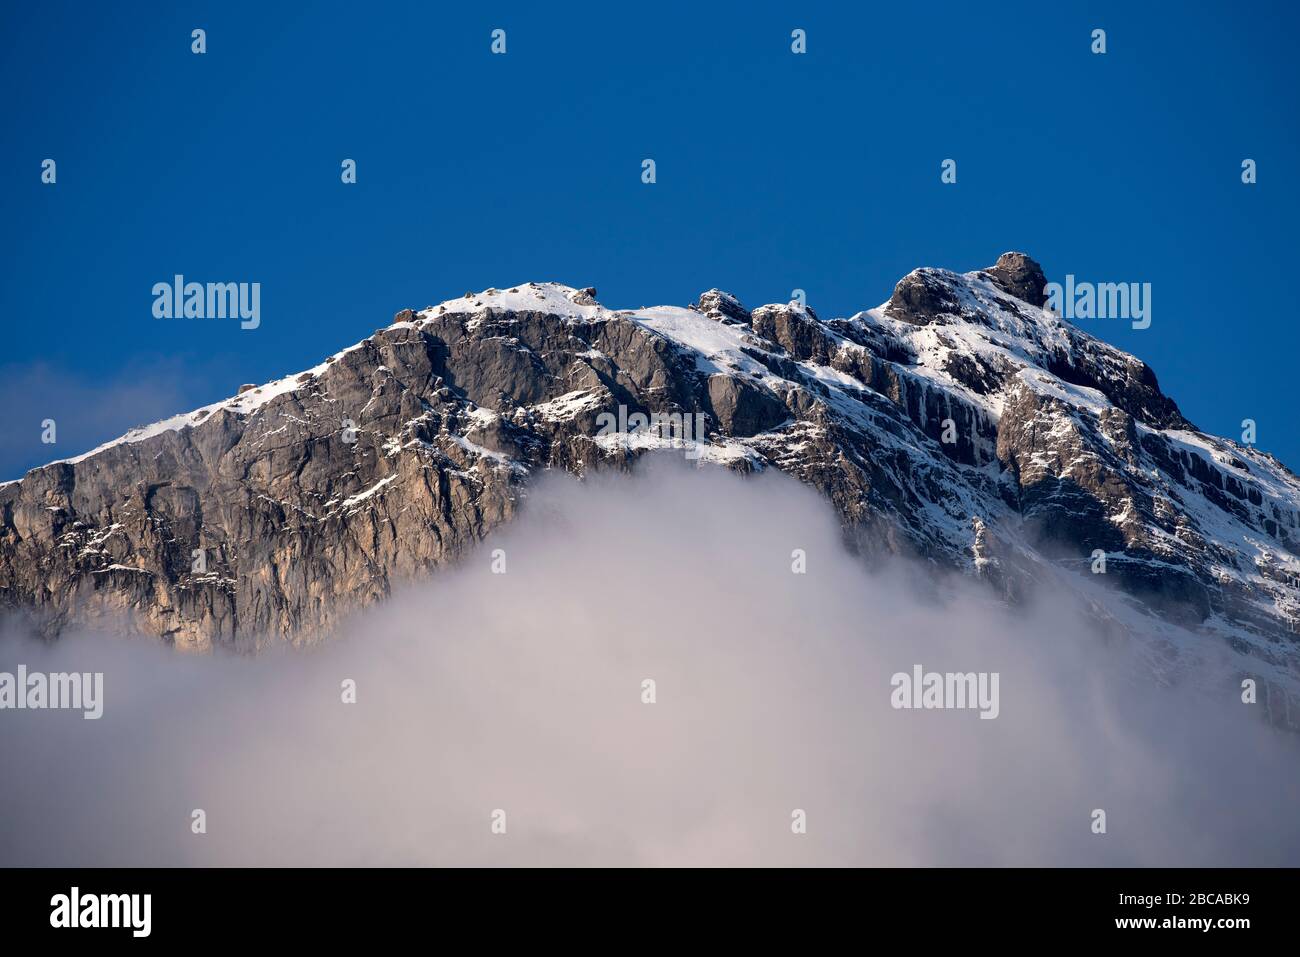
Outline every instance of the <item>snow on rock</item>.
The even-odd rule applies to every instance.
[[[41,470],[0,486],[11,525],[0,541],[0,569],[67,561],[66,581],[74,584],[86,561],[163,572],[164,562],[146,555],[149,527],[183,527],[192,512],[207,521],[257,507],[255,519],[237,527],[300,547],[299,529],[368,520],[365,530],[331,528],[331,563],[380,578],[339,581],[334,602],[384,592],[386,575],[445,562],[509,515],[527,477],[550,468],[574,471],[656,450],[745,471],[776,467],[823,491],[862,550],[902,551],[980,577],[1008,596],[1044,577],[1084,575],[1080,588],[1114,584],[1113,617],[1166,619],[1247,653],[1251,673],[1300,691],[1300,480],[1270,455],[1196,430],[1142,362],[1045,310],[1035,292],[1042,272],[1027,256],[1009,253],[986,271],[917,269],[900,280],[889,301],[846,318],[824,320],[800,302],[747,308],[717,288],[700,295],[698,307],[605,308],[594,291],[548,282],[489,289],[397,314],[395,323],[312,368],[136,430],[70,460],[74,494]],[[251,616],[290,606],[294,614],[260,624],[293,629],[326,606],[280,582],[250,578],[232,565],[220,577],[242,582],[232,600]],[[698,416],[702,431],[686,444],[648,429],[598,435],[591,422],[622,404],[630,411]],[[1105,582],[1093,581],[1087,570],[1097,550],[1111,557]],[[338,441],[344,416],[358,419],[358,443]],[[234,502],[231,496],[231,475],[256,493]],[[167,628],[195,629],[169,605]],[[186,476],[161,475],[183,451]],[[231,556],[264,548],[261,539],[238,542]],[[214,540],[233,532],[209,527]]]

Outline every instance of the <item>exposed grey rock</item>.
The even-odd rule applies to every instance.
[[[1031,258],[1020,252],[1008,252],[1001,255],[993,267],[986,270],[987,275],[1000,287],[1016,298],[1035,306],[1043,306],[1047,301],[1046,289],[1047,281],[1041,266]]]
[[[920,269],[903,278],[896,286],[887,306],[888,314],[892,317],[917,325],[926,325],[943,315],[957,310],[960,304],[952,297],[950,285],[932,270]]]
[[[728,435],[745,437],[752,436],[776,427],[789,417],[785,404],[765,389],[753,385],[738,377],[724,374],[709,377],[707,390],[709,410],[723,432]]]
[[[748,324],[750,320],[750,313],[743,306],[738,299],[729,293],[714,288],[702,294],[695,308],[706,316],[721,321]]]
[[[821,324],[812,310],[794,303],[785,306],[775,305],[762,306],[754,311],[750,320],[755,332],[761,337],[777,344],[796,360],[811,360],[823,365],[828,364],[839,351],[839,337]]]
[[[710,289],[695,310],[610,311],[596,303],[595,290],[532,283],[396,313],[393,325],[306,371],[128,436],[75,460],[52,463],[0,488],[0,602],[33,615],[50,635],[75,622],[118,622],[189,649],[252,648],[280,637],[302,642],[327,632],[346,614],[460,558],[519,509],[521,490],[540,472],[627,468],[653,439],[611,443],[597,434],[601,411],[703,415],[706,459],[739,470],[778,468],[819,490],[837,508],[849,544],[867,561],[902,553],[976,576],[1013,601],[1046,580],[1087,591],[1103,581],[1122,590],[1092,601],[1107,628],[1161,633],[1169,622],[1243,654],[1243,670],[1272,687],[1270,713],[1299,715],[1300,625],[1300,481],[1275,459],[1255,449],[1196,432],[1143,363],[1039,308],[1041,268],[1020,254],[1007,254],[988,270],[964,275],[926,268],[903,277],[886,305],[845,319],[824,320],[797,302],[745,310],[734,296]],[[1106,557],[1105,577],[1088,574],[1098,552]]]

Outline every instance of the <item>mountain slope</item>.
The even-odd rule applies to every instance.
[[[966,274],[922,268],[901,279],[888,303],[846,319],[824,320],[798,302],[747,310],[731,295],[712,289],[692,308],[605,309],[591,291],[541,283],[468,295],[419,312],[403,310],[392,324],[312,369],[132,433],[78,458],[52,463],[0,487],[0,601],[35,613],[49,632],[75,621],[128,618],[134,627],[187,648],[252,647],[274,636],[301,638],[329,629],[343,613],[386,596],[394,585],[454,560],[513,514],[529,479],[549,467],[574,472],[625,466],[643,450],[682,444],[642,428],[625,437],[601,432],[601,413],[700,413],[708,436],[701,457],[740,470],[776,467],[820,490],[837,508],[850,541],[867,559],[900,552],[979,576],[1010,598],[1047,577],[1085,587],[1098,549],[1106,555],[1106,580],[1131,598],[1099,601],[1097,613],[1130,630],[1132,617],[1179,626],[1250,656],[1242,669],[1290,691],[1300,686],[1300,480],[1269,455],[1195,430],[1144,363],[1043,310],[1042,269],[1022,254],[1008,253],[987,270]]]

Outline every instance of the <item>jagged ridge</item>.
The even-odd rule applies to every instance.
[[[672,443],[643,431],[626,439],[598,434],[597,416],[625,404],[631,412],[701,413],[708,427],[705,459],[737,469],[780,468],[822,491],[840,512],[848,538],[867,557],[907,552],[980,576],[1012,598],[1034,579],[1086,572],[1097,548],[1107,553],[1108,575],[1147,613],[1235,645],[1268,680],[1289,688],[1299,684],[1295,624],[1300,612],[1300,481],[1264,452],[1197,432],[1144,363],[1043,310],[1042,269],[1023,254],[1007,253],[990,269],[966,274],[922,268],[901,279],[887,303],[845,319],[822,320],[799,302],[747,310],[733,295],[710,289],[693,307],[610,310],[597,303],[595,292],[546,283],[473,293],[421,311],[402,310],[391,325],[312,369],[138,431],[76,458],[47,465],[0,487],[0,596],[8,606],[35,611],[49,632],[72,622],[127,617],[134,627],[188,648],[249,647],[279,635],[299,640],[330,628],[342,613],[386,596],[395,583],[453,561],[516,511],[521,487],[542,469],[625,468],[640,452]],[[205,551],[207,571],[193,570],[193,550]]]

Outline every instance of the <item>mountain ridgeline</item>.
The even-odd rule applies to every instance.
[[[991,268],[964,274],[926,267],[903,277],[885,305],[829,321],[798,301],[750,309],[716,288],[686,308],[606,309],[591,290],[541,282],[471,294],[422,310],[403,309],[391,324],[311,369],[131,433],[77,458],[48,464],[0,487],[0,602],[30,615],[46,635],[75,625],[124,626],[190,650],[253,649],[279,638],[305,642],[330,631],[343,616],[459,559],[520,509],[522,490],[542,472],[627,468],[645,452],[682,443],[648,428],[613,434],[599,422],[676,415],[705,426],[691,457],[740,471],[779,469],[817,490],[836,508],[849,544],[868,562],[901,553],[977,577],[1012,601],[1046,580],[1092,594],[1102,581],[1111,588],[1091,605],[1107,627],[1150,635],[1190,635],[1241,654],[1241,672],[1263,678],[1275,720],[1300,727],[1300,481],[1271,455],[1194,429],[1145,364],[1044,309],[1045,276],[1033,259],[1007,252]]]

